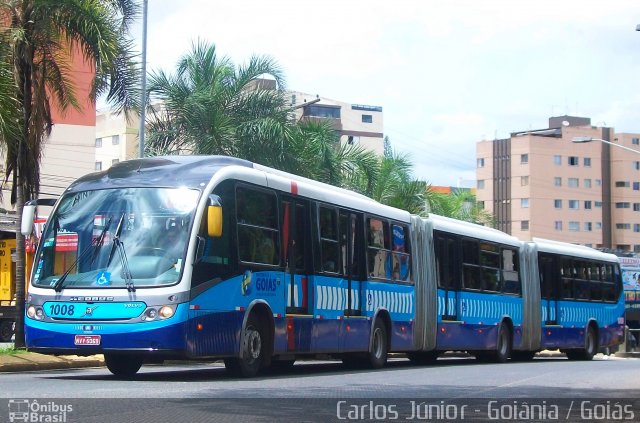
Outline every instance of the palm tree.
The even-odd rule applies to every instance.
[[[199,40],[179,62],[174,76],[160,70],[151,74],[149,86],[150,107],[147,142],[145,149],[147,155],[178,154],[218,154],[238,157],[278,169],[336,185],[341,185],[346,175],[364,167],[373,161],[374,154],[354,146],[340,146],[334,130],[327,122],[302,120],[296,121],[295,109],[287,102],[284,76],[276,62],[268,57],[252,56],[247,65],[237,67],[226,57],[219,56],[214,45]]]
[[[128,110],[136,105],[135,87],[139,78],[133,58],[132,43],[127,37],[128,28],[140,8],[135,0],[3,0],[0,4],[0,15],[7,26],[2,28],[0,38],[7,44],[1,58],[4,67],[11,67],[14,79],[12,87],[19,105],[18,123],[20,131],[17,135],[3,134],[1,141],[6,155],[5,184],[11,183],[11,203],[17,208],[17,221],[21,220],[24,202],[37,196],[40,183],[40,161],[44,142],[50,134],[53,125],[51,111],[53,106],[63,111],[69,107],[79,108],[79,103],[70,74],[70,65],[75,52],[79,52],[83,60],[94,65],[95,75],[89,94],[91,100],[102,94],[106,94],[106,100],[117,110]],[[16,298],[19,309],[16,325],[16,347],[24,346],[23,320],[24,292],[24,237],[18,232],[16,236],[17,253],[16,272]]]
[[[199,41],[193,45],[191,51],[179,60],[176,75],[170,75],[163,71],[153,72],[149,80],[149,99],[160,106],[151,107],[148,126],[149,134],[145,152],[150,155],[183,153],[200,154],[218,154],[240,157],[266,164],[282,150],[273,143],[284,136],[288,115],[282,88],[284,83],[282,73],[274,61],[266,57],[252,57],[248,65],[236,69],[228,57],[219,57],[214,45]],[[275,85],[279,89],[270,89],[269,84]]]
[[[458,190],[448,194],[435,191],[431,185],[428,185],[425,196],[427,212],[439,215],[492,227],[494,226],[494,219],[491,214],[479,206],[473,193],[468,190]]]

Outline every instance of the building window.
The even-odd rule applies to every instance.
[[[635,161],[631,164],[633,165],[633,169],[636,170],[640,170],[640,161]]]
[[[560,177],[554,177],[554,185],[559,187],[562,186],[562,178]]]
[[[119,145],[119,135],[115,135],[113,136],[112,137],[112,145]]]
[[[602,184],[600,179],[596,179],[595,181],[596,183],[596,187],[601,187]]]
[[[615,187],[619,188],[624,187],[630,187],[630,182],[628,181],[616,181],[615,183]]]
[[[595,227],[597,230],[601,230],[602,228],[602,224],[601,222],[597,222],[595,223]]]
[[[372,123],[372,115],[364,114],[362,116],[362,123]]]
[[[588,200],[585,200],[584,203],[584,208],[585,210],[592,209],[592,201]]]
[[[578,210],[579,208],[579,201],[577,200],[568,200],[568,205],[569,209]]]
[[[478,180],[477,183],[477,189],[484,189],[485,187],[485,181],[483,180]]]
[[[485,208],[485,202],[483,201],[477,201],[477,205],[480,209],[484,210]]]
[[[568,165],[571,166],[578,166],[579,164],[579,158],[576,156],[569,156],[568,159]]]
[[[589,232],[593,231],[592,230],[592,222],[585,222],[584,225],[584,231]]]
[[[102,170],[102,162],[100,161],[96,161],[95,164],[95,170],[99,171]]]
[[[630,203],[628,202],[616,202],[615,205],[616,208],[621,209],[625,209],[630,208]]]
[[[596,208],[601,208],[602,206],[602,202],[600,201],[595,201],[594,204]]]
[[[632,137],[632,144],[635,145],[640,145],[640,138],[638,138],[634,137],[633,139]]]
[[[616,229],[623,230],[630,229],[631,227],[632,226],[628,223],[617,223],[616,225]]]
[[[478,158],[477,161],[477,167],[479,168],[483,168],[485,165],[485,159],[483,158]]]
[[[634,224],[634,232],[640,232],[640,224]]]
[[[557,165],[561,165],[562,163],[561,156],[559,155],[554,155],[554,164]]]
[[[112,161],[112,165],[116,165],[115,164],[119,163],[119,159],[113,159]]]
[[[640,203],[633,203],[633,211],[640,211]]]
[[[341,115],[341,110],[340,106],[325,105],[313,104],[304,107],[303,111],[303,115],[313,117],[335,119],[340,119]]]
[[[529,176],[521,176],[521,186],[528,186],[529,184]]]
[[[636,245],[638,244],[634,245],[634,251],[635,253],[639,253],[640,251],[640,245]]]
[[[578,228],[580,227],[579,222],[575,221],[570,221],[568,226],[568,230],[571,231],[577,231],[581,230]]]
[[[591,179],[584,179],[584,188],[590,188],[592,187],[592,183]]]
[[[633,190],[640,190],[640,182],[633,182]]]
[[[528,162],[528,154],[521,154],[521,164],[527,164]]]
[[[572,188],[578,188],[579,186],[579,178],[568,178],[568,186]]]
[[[555,199],[554,202],[554,207],[557,209],[561,209],[562,207],[562,200],[560,199]]]
[[[587,157],[586,156],[583,160],[583,163],[585,167],[591,167],[591,158]]]
[[[555,230],[560,231],[562,231],[562,221],[556,221],[555,220],[554,225]]]
[[[98,147],[96,148],[102,147],[102,138],[96,138],[95,143],[95,147]]]
[[[529,222],[528,220],[525,220],[521,221],[521,230],[524,231],[528,231],[529,229]]]
[[[529,208],[529,198],[522,198],[521,201],[521,207],[524,208]]]

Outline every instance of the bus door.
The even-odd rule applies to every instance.
[[[366,349],[368,345],[370,325],[363,312],[364,286],[364,239],[363,216],[351,211],[341,210],[339,214],[341,263],[340,270],[342,277],[341,287],[345,293],[343,313],[344,313],[343,325],[341,329],[343,336],[342,351],[349,351]]]
[[[311,226],[309,222],[309,204],[304,200],[288,196],[283,198],[281,202],[282,216],[282,235],[283,255],[285,266],[285,284],[284,297],[286,314],[287,346],[287,351],[309,351],[313,324],[311,312],[313,289],[310,273],[310,241],[309,233]]]

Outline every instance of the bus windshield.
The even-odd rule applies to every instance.
[[[58,207],[50,217],[34,262],[35,268],[32,281],[34,286],[49,287],[59,290],[63,288],[109,288],[165,286],[176,283],[180,276],[186,251],[189,231],[200,191],[183,188],[119,188],[69,193],[62,198]]]

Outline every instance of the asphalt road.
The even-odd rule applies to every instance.
[[[551,407],[554,401],[561,401],[571,414],[574,400],[605,400],[609,409],[602,408],[604,414],[623,399],[640,398],[640,360],[599,356],[591,362],[570,361],[564,358],[539,358],[527,363],[481,364],[472,359],[452,358],[440,359],[433,365],[416,367],[404,359],[393,359],[387,368],[379,370],[346,370],[338,362],[298,362],[290,371],[260,376],[251,380],[229,377],[220,363],[144,366],[134,380],[117,380],[104,368],[0,374],[0,397],[7,401],[28,398],[43,404],[73,403],[76,420],[69,418],[65,421],[155,421],[248,421],[337,421],[336,403],[347,408],[354,401],[370,409],[385,413],[385,420],[392,420],[390,405],[407,406],[406,416],[412,414],[409,401],[444,401],[448,404],[486,403],[490,399],[504,400],[509,408],[520,402],[528,404],[538,401],[545,407]],[[640,420],[640,401],[630,400],[633,413],[635,422]],[[0,422],[7,408],[0,399]],[[475,410],[486,415],[485,404]],[[368,414],[363,420],[379,420]],[[603,420],[614,420],[611,415],[603,415]]]

